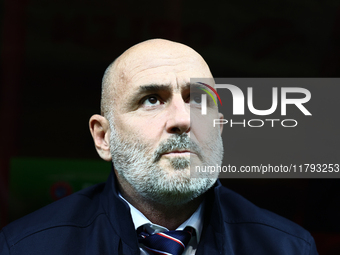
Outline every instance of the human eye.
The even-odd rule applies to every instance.
[[[147,107],[153,106],[157,106],[161,104],[162,104],[162,103],[158,97],[154,95],[151,95],[146,97],[142,100],[141,105]]]
[[[202,100],[202,93],[191,93],[190,96],[189,100],[187,100],[188,103],[193,104],[200,105]]]

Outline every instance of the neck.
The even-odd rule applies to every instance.
[[[166,205],[154,202],[145,198],[136,192],[126,181],[122,180],[118,180],[119,188],[122,196],[132,205],[142,213],[148,219],[153,223],[161,226],[165,227],[170,230],[174,230],[180,226],[184,222],[195,212],[205,197],[203,195],[185,204],[177,205]]]

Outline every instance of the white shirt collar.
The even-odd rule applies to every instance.
[[[136,230],[137,230],[137,228],[143,225],[148,224],[148,232],[150,233],[155,232],[168,231],[168,229],[162,226],[155,224],[154,224],[149,220],[137,209],[132,205],[125,199],[124,199],[120,193],[119,194],[120,198],[121,198],[129,205],[130,209],[131,216]],[[182,230],[186,227],[189,226],[195,229],[196,233],[197,241],[197,243],[199,243],[201,234],[202,232],[203,224],[204,202],[202,202],[195,212],[191,215],[191,217],[181,224],[176,230]]]

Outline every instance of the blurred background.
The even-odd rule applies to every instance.
[[[126,49],[139,42],[152,38],[163,38],[181,42],[190,46],[200,53],[208,63],[214,76],[219,77],[340,77],[340,2],[335,0],[316,1],[289,0],[267,1],[208,1],[176,0],[168,1],[62,0],[2,0],[0,7],[1,32],[0,146],[0,228],[12,221],[47,204],[88,186],[105,180],[111,169],[109,164],[98,159],[88,127],[88,121],[91,115],[99,112],[101,80],[105,68]],[[314,235],[320,255],[340,254],[340,211],[339,207],[340,179],[231,179],[222,181],[224,185],[238,192],[254,203],[294,221],[310,231]]]

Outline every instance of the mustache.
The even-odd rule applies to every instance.
[[[171,137],[165,141],[161,142],[157,149],[154,153],[153,158],[154,158],[153,162],[155,163],[161,158],[162,154],[173,151],[178,150],[189,150],[192,152],[196,153],[198,157],[202,160],[202,155],[200,147],[194,142],[193,142],[187,134],[184,133],[180,135],[175,135]]]

